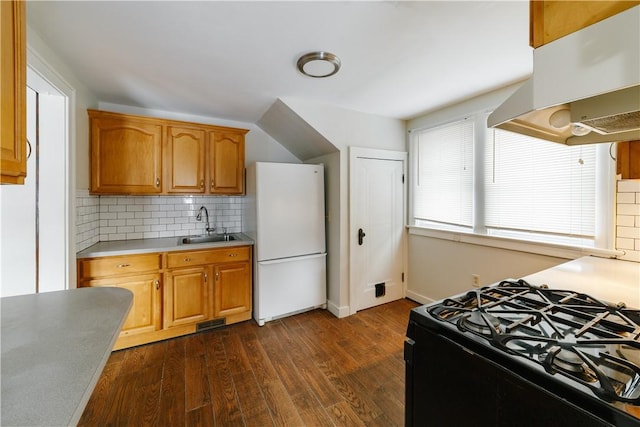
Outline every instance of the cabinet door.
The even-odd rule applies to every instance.
[[[209,192],[212,194],[244,194],[244,134],[215,132],[209,132]]]
[[[162,162],[161,158],[162,148],[162,125],[149,123],[125,116],[115,118],[106,116],[94,115],[91,119],[91,189],[92,193],[113,194],[129,193],[134,194],[148,194],[161,193],[162,189],[161,180]]]
[[[131,309],[122,329],[120,336],[124,336],[156,331],[161,329],[161,278],[159,274],[148,274],[113,278],[99,279],[81,282],[81,287],[98,287],[103,286],[118,287],[130,290],[134,295]]]
[[[0,76],[0,183],[23,184],[26,176],[27,159],[26,146],[26,40],[25,1],[0,1]]]
[[[171,270],[167,272],[166,277],[165,304],[164,328],[194,324],[206,320],[210,317],[210,308],[211,304],[210,299],[211,295],[209,282],[210,270],[209,266],[192,268]]]
[[[219,265],[215,267],[214,299],[214,310],[213,317],[223,317],[245,312],[251,312],[251,295],[250,266],[249,262],[242,262],[240,263],[232,263]]]
[[[205,131],[200,129],[171,126],[167,127],[167,143],[166,156],[167,162],[167,191],[171,193],[187,193],[189,194],[205,192],[205,155],[206,151],[205,138]]]

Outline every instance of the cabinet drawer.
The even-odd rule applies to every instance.
[[[243,260],[248,260],[250,256],[250,247],[242,246],[244,247],[233,247],[221,249],[172,253],[167,254],[167,267],[171,268],[192,266]]]
[[[148,254],[144,255],[118,256],[89,259],[82,259],[78,260],[78,274],[80,279],[129,274],[150,271],[159,271],[162,267],[162,254]]]

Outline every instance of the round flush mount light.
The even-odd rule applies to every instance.
[[[317,78],[322,78],[331,76],[335,74],[339,71],[341,64],[340,59],[334,54],[322,51],[317,51],[306,54],[300,57],[297,62],[297,67],[300,72],[310,77]]]

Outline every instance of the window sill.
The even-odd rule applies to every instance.
[[[528,241],[496,236],[492,236],[456,231],[450,231],[414,226],[407,226],[410,235],[421,236],[476,245],[536,254],[567,259],[576,259],[580,257],[590,255],[608,258],[615,258],[624,255],[624,251],[603,249],[588,247],[583,247]]]

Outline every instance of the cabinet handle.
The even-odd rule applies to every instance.
[[[210,184],[211,188],[214,188],[214,180],[212,179]]]
[[[184,262],[188,262],[192,261],[192,259],[188,257],[186,258],[184,258]]]
[[[159,280],[155,280],[155,284],[156,290],[159,290],[160,284],[159,285]]]
[[[206,273],[204,273],[204,282],[206,283],[208,278],[208,274]]]
[[[236,253],[231,253],[227,256],[232,257],[236,257],[239,255]]]
[[[130,264],[126,263],[122,263],[124,264],[119,264],[118,263],[117,268],[125,268],[130,266]]]
[[[215,276],[215,277],[216,282],[219,278],[219,273],[220,272],[216,271]]]
[[[200,187],[203,188],[204,188],[204,179],[201,179],[200,182]]]
[[[155,183],[156,187],[159,187],[160,185],[160,179],[158,178],[157,177]]]

